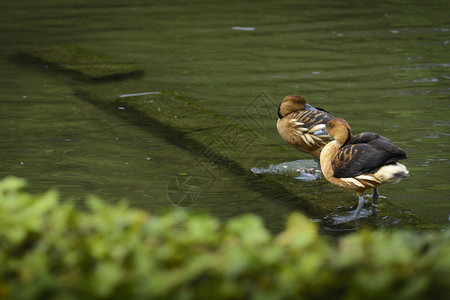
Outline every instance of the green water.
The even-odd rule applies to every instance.
[[[119,112],[106,111],[77,97],[74,91],[81,87],[117,89],[117,95],[174,90],[205,106],[231,118],[240,117],[247,126],[279,143],[284,143],[276,131],[276,105],[287,94],[301,94],[313,105],[319,106],[348,121],[354,133],[372,131],[385,135],[409,154],[405,163],[412,176],[396,185],[380,188],[385,208],[412,211],[428,223],[444,227],[448,224],[450,211],[449,140],[450,135],[449,48],[450,38],[449,1],[280,1],[185,1],[1,1],[0,6],[0,66],[2,73],[0,84],[0,149],[1,161],[0,176],[15,175],[29,179],[34,192],[57,186],[64,198],[81,203],[87,193],[94,193],[113,202],[126,197],[134,204],[151,212],[173,206],[173,184],[177,174],[205,174],[204,168],[198,164],[197,155],[181,148],[158,133],[121,118]],[[246,213],[260,214],[275,231],[282,227],[287,214],[296,209],[295,199],[281,193],[268,194],[243,175],[223,171],[206,184],[192,182],[202,190],[196,192],[195,204],[188,209],[207,211],[224,218]],[[20,51],[35,47],[67,43],[76,44],[141,66],[146,73],[142,78],[128,79],[125,84],[109,83],[82,83],[60,74],[19,62],[12,57]],[[320,197],[320,201],[333,203],[336,197],[348,199],[348,207],[335,209],[338,215],[355,206],[358,198],[352,192],[336,189],[323,180],[320,184],[298,182]],[[310,158],[292,150],[292,160]],[[381,226],[394,227],[405,225],[391,220]],[[333,228],[327,221],[333,216],[323,216],[324,227]],[[273,163],[262,157],[260,169]],[[273,104],[273,111],[265,111],[266,103]],[[252,114],[255,108],[260,110],[257,119]]]

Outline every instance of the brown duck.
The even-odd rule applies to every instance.
[[[309,154],[319,160],[321,151],[326,144],[333,139],[324,131],[319,131],[325,128],[325,124],[330,120],[335,118],[332,114],[320,108],[316,108],[308,104],[306,100],[301,96],[295,95],[291,95],[284,98],[278,109],[278,116],[277,129],[282,138],[289,144],[298,150]],[[320,134],[314,134],[318,131],[323,132]],[[317,168],[320,170],[320,160]],[[320,172],[316,178],[320,179]]]
[[[354,213],[354,217],[358,219],[364,204],[363,193],[369,189],[374,189],[372,208],[372,213],[375,214],[379,199],[378,186],[385,183],[395,183],[409,176],[409,173],[405,166],[397,162],[407,158],[406,153],[395,145],[388,139],[375,133],[370,132],[366,132],[353,136],[350,128],[346,121],[340,118],[336,118],[326,123],[326,132],[335,139],[326,145],[321,152],[320,159],[323,173],[326,179],[331,183],[340,187],[353,190],[358,194],[359,200],[358,206]],[[316,132],[316,134],[323,134],[323,132]]]

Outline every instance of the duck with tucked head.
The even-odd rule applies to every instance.
[[[278,116],[277,129],[282,138],[289,144],[298,150],[309,154],[319,160],[318,165],[318,169],[316,179],[320,179],[320,155],[321,151],[326,144],[333,139],[324,131],[321,131],[329,120],[334,119],[333,115],[322,109],[311,106],[302,96],[295,95],[291,95],[284,98],[278,109]],[[314,134],[318,131],[323,132],[320,134]]]
[[[337,186],[353,190],[359,195],[359,204],[353,216],[358,219],[364,204],[364,192],[369,189],[374,189],[372,208],[372,213],[375,214],[379,199],[378,186],[385,183],[395,183],[409,176],[409,172],[404,165],[398,163],[399,160],[406,159],[406,153],[395,145],[388,139],[375,133],[369,132],[364,132],[357,135],[353,136],[350,128],[346,121],[338,118],[329,121],[326,125],[326,131],[334,140],[326,145],[321,152],[320,159],[323,173],[325,178],[331,183]],[[320,131],[316,134],[323,134]]]

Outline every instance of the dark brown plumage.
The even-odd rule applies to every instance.
[[[325,128],[325,124],[335,116],[322,109],[313,107],[302,97],[297,95],[291,95],[285,97],[278,109],[278,117],[277,128],[279,133],[286,142],[298,150],[312,155],[314,158],[319,159],[321,150],[332,138],[325,132],[320,135],[314,135],[315,132]]]
[[[374,189],[373,204],[373,213],[375,213],[379,195],[377,187],[384,183],[394,183],[408,176],[409,173],[404,165],[398,163],[399,160],[407,158],[405,152],[397,147],[388,139],[375,133],[367,132],[352,136],[350,128],[345,120],[338,118],[329,121],[326,125],[326,130],[335,140],[326,145],[322,151],[320,156],[323,174],[328,181],[337,186],[353,190],[359,195],[359,205],[355,212],[355,217],[358,217],[364,203],[363,192],[368,189]]]

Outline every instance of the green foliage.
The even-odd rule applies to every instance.
[[[277,235],[269,233],[259,217],[250,215],[234,218],[223,224],[208,215],[192,214],[179,210],[159,216],[152,216],[140,210],[129,208],[124,203],[109,205],[96,198],[88,199],[88,211],[80,211],[68,203],[58,203],[58,193],[50,191],[38,197],[24,192],[26,181],[15,178],[5,178],[0,185],[0,299],[211,299],[304,299],[330,298],[355,299],[443,299],[449,296],[450,276],[450,232],[430,233],[363,231],[349,235],[332,244],[318,234],[318,227],[296,212],[290,216],[285,230]]]

